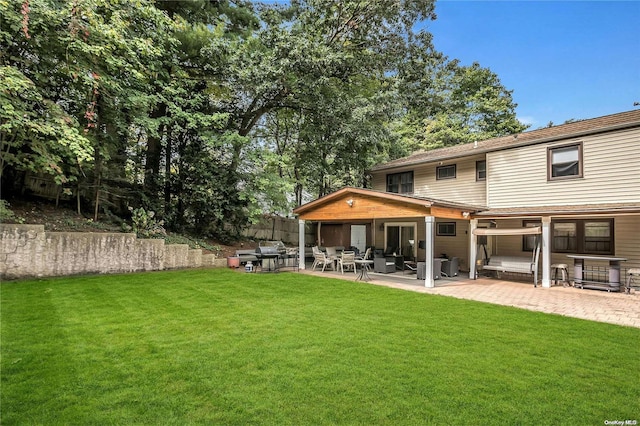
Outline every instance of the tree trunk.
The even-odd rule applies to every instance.
[[[153,196],[156,196],[159,188],[159,175],[162,150],[162,135],[159,128],[158,135],[156,136],[149,134],[147,140],[147,146],[145,166],[145,172],[144,187],[145,191]],[[166,105],[162,104],[155,108],[151,115],[151,119],[157,119],[163,116],[166,109]]]
[[[172,137],[171,126],[168,127],[166,134],[166,139],[167,141],[165,151],[165,171],[164,194],[164,201],[165,205],[164,208],[166,214],[170,208],[171,202],[171,181],[172,149]]]

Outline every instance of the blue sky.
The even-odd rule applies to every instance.
[[[561,125],[565,120],[592,118],[638,108],[632,104],[640,101],[640,1],[475,1],[439,0],[436,4],[437,20],[426,23],[426,29],[434,35],[434,44],[437,50],[468,65],[476,61],[496,73],[505,87],[512,90],[518,118],[533,129],[545,126],[550,122]]]

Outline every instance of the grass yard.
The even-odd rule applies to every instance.
[[[383,287],[293,273],[247,274],[226,270],[198,270],[1,283],[1,424],[221,424],[312,425],[327,424],[499,424],[602,425],[607,420],[640,420],[640,330]]]

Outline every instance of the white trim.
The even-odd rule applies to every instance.
[[[433,268],[434,264],[433,259],[434,261],[435,221],[435,216],[425,216],[425,287],[430,288],[435,287],[434,274]]]
[[[478,223],[478,219],[470,219],[470,234],[469,259],[469,268],[470,266],[469,278],[474,280],[477,279],[476,263],[477,261],[477,237],[476,232]]]
[[[542,279],[541,284],[543,288],[551,288],[551,281],[550,277],[551,273],[551,218],[550,216],[546,216],[542,218],[542,237],[541,241],[542,257]]]
[[[298,220],[299,230],[299,244],[298,251],[299,249],[298,256],[299,256],[298,263],[298,268],[301,270],[307,269],[305,267],[305,220],[300,219]]]

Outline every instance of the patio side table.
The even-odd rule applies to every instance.
[[[370,265],[373,265],[374,261],[372,260],[356,259],[355,261],[356,265],[360,265],[360,271],[357,277],[356,276],[356,281],[368,281],[371,279],[368,273],[369,269],[370,269]]]

